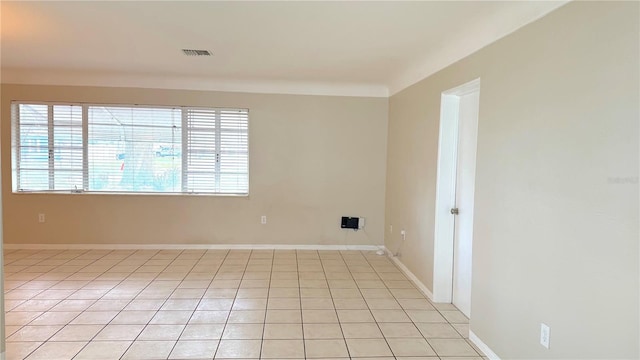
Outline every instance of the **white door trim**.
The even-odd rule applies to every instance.
[[[436,193],[434,241],[434,262],[433,301],[438,302],[452,303],[453,281],[454,235],[454,217],[450,212],[451,207],[455,202],[455,197],[457,166],[458,131],[460,97],[480,89],[480,80],[479,78],[442,93],[439,138]]]

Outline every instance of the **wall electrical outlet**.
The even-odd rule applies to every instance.
[[[548,349],[549,349],[550,345],[550,328],[547,324],[541,323],[540,342],[542,346]]]
[[[389,232],[392,233],[393,233],[393,225],[389,225]]]
[[[40,213],[39,215],[38,213],[38,222],[40,223],[44,223],[45,221],[45,215],[44,213]]]
[[[267,217],[268,216],[265,215],[261,216],[261,224],[263,224],[263,225],[267,223]]]

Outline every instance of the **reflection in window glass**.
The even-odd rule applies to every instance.
[[[181,114],[179,109],[159,108],[96,107],[92,105],[89,109],[88,120],[88,139],[89,191],[138,192],[181,192]]]

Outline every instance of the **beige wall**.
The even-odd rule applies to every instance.
[[[568,5],[390,98],[385,244],[393,250],[399,245],[399,229],[406,228],[408,234],[399,259],[432,290],[434,208],[440,98],[442,92],[480,76],[481,80],[476,186],[471,330],[503,359],[639,358],[639,238],[638,211],[639,53],[639,3],[575,2]],[[547,350],[538,344],[541,321],[551,326],[551,350]]]
[[[388,100],[384,98],[271,95],[193,91],[109,88],[2,85],[2,164],[5,243],[156,244],[284,244],[307,245],[382,244],[383,233],[384,185]],[[53,101],[239,107],[250,109],[250,197],[125,195],[11,194],[10,143],[10,100]],[[366,217],[366,231],[353,232],[339,229],[341,215]],[[46,223],[38,224],[37,213],[46,213]],[[260,225],[260,215],[268,215],[268,224]]]

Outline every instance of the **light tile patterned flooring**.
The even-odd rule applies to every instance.
[[[481,354],[467,338],[469,321],[450,304],[431,304],[388,258],[367,252],[352,251],[192,250],[12,250],[5,253],[5,290],[7,359],[254,359],[452,359],[481,360]]]

